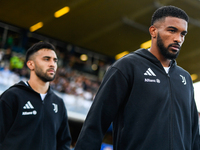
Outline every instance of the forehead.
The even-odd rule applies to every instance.
[[[50,57],[57,58],[55,51],[54,51],[50,49],[43,48],[43,49],[38,50],[36,53],[36,55],[42,57],[46,56]]]
[[[187,31],[188,25],[187,21],[186,21],[183,19],[175,17],[164,17],[166,18],[162,20],[164,21],[160,21],[161,24],[159,25],[162,27],[166,27],[164,28],[170,27],[174,27],[181,30],[186,31]]]

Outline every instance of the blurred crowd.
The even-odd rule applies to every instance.
[[[75,70],[71,70],[70,68],[66,68],[62,67],[64,68],[59,68],[57,69],[57,73],[55,78],[50,84],[51,86],[54,90],[68,94],[72,94],[73,95],[82,97],[87,100],[93,100],[94,97],[99,87],[100,83],[100,82],[96,80],[96,81],[91,79],[85,74]]]

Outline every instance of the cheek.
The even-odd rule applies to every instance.
[[[173,41],[172,37],[168,36],[164,36],[166,37],[163,37],[163,43],[165,47],[168,47],[171,43],[172,45]]]
[[[57,62],[55,65],[55,70],[57,70]]]
[[[185,40],[185,35],[183,38],[182,36],[182,41],[181,46]]]

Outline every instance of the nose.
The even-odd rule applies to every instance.
[[[49,64],[50,67],[54,67],[54,69],[57,65],[57,64],[52,58]]]
[[[181,34],[176,34],[176,36],[174,38],[174,42],[176,42],[182,44],[184,40],[184,36]]]

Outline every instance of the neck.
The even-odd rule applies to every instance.
[[[171,60],[170,59],[166,59],[159,51],[160,50],[156,50],[156,49],[151,47],[149,50],[155,57],[159,60],[163,67],[169,67],[170,65]]]
[[[49,82],[45,82],[39,79],[40,78],[35,79],[30,77],[30,80],[28,82],[32,89],[37,92],[41,94],[43,94],[47,93],[47,91],[49,87]]]

